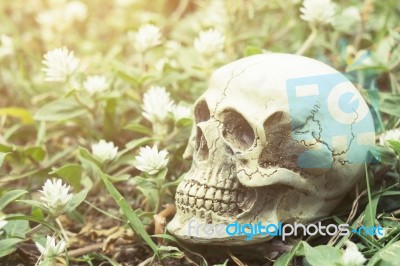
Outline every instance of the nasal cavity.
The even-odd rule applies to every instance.
[[[196,148],[195,146],[196,151],[197,152],[195,152],[197,156],[196,156],[198,160],[207,160],[209,155],[209,150],[207,142],[202,131],[199,127],[197,127],[196,140]]]

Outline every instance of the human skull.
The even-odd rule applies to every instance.
[[[213,73],[207,91],[195,102],[194,115],[194,128],[185,154],[193,156],[193,165],[177,188],[176,197],[177,212],[167,229],[177,237],[187,242],[195,243],[232,245],[253,243],[267,240],[272,237],[258,236],[247,242],[244,236],[210,235],[200,231],[195,234],[189,232],[189,222],[193,220],[197,224],[228,224],[236,221],[242,224],[275,223],[310,222],[328,215],[364,173],[364,164],[368,157],[368,147],[374,145],[375,137],[372,118],[367,105],[358,91],[348,79],[330,66],[310,58],[295,55],[270,53],[241,59],[219,68]]]

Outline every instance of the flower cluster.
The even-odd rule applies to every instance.
[[[81,1],[73,0],[75,1],[51,1],[51,8],[47,9],[41,9],[39,13],[36,16],[36,21],[40,27],[40,32],[43,39],[47,42],[52,42],[56,37],[65,32],[72,27],[75,22],[82,22],[87,18],[88,10],[87,6]]]
[[[391,140],[400,141],[400,129],[398,128],[396,129],[389,130],[381,134],[380,138],[379,139],[379,144],[383,146],[386,145],[386,141],[389,140]]]
[[[187,106],[182,104],[177,104],[179,105],[175,105],[172,111],[173,116],[176,122],[177,121],[178,121],[185,118],[189,118],[192,116],[192,112],[191,108]]]
[[[43,186],[39,191],[43,196],[40,197],[45,208],[47,208],[50,213],[55,217],[57,217],[66,211],[71,200],[74,194],[69,194],[70,186],[67,186],[67,184],[63,184],[61,179],[54,179],[52,180],[48,179]]]
[[[92,94],[92,95],[99,92],[105,91],[108,87],[107,79],[103,76],[97,75],[91,75],[93,76],[88,76],[84,83],[83,84],[84,89],[90,94]]]
[[[155,146],[151,147],[148,146],[140,148],[140,152],[138,156],[136,156],[136,168],[142,171],[146,172],[150,175],[154,175],[156,174],[167,166],[168,162],[168,152],[165,150],[158,151],[158,148]]]
[[[303,7],[299,9],[302,12],[301,19],[307,21],[313,25],[323,25],[331,23],[334,15],[335,13],[335,5],[330,1],[332,0],[304,0],[303,5]]]
[[[162,124],[166,122],[169,114],[173,109],[174,104],[170,97],[170,93],[166,91],[165,87],[153,86],[144,94],[143,99],[143,110],[142,115],[147,119],[154,124],[158,124],[158,123]]]
[[[53,262],[55,258],[63,253],[65,249],[66,243],[64,240],[60,240],[56,245],[56,241],[55,237],[47,236],[46,239],[46,243],[44,246],[38,242],[35,242],[35,244],[42,256],[42,261],[48,263],[48,265],[52,265]]]
[[[41,62],[46,66],[42,70],[46,75],[45,81],[65,82],[77,69],[79,64],[79,60],[75,57],[73,51],[69,52],[67,48],[63,47],[64,48],[59,48],[52,50],[48,52],[44,55],[44,60]]]
[[[142,53],[153,47],[158,46],[161,42],[161,34],[160,29],[156,26],[149,24],[147,24],[140,27],[137,32],[130,32],[128,33],[128,37],[133,43],[134,48],[140,53]]]
[[[198,37],[194,40],[194,47],[197,51],[197,52],[203,56],[207,57],[214,56],[218,53],[222,52],[222,51],[224,47],[225,38],[222,33],[215,29],[208,29],[210,30],[200,32]]]
[[[93,155],[98,158],[101,162],[110,161],[114,159],[117,155],[118,151],[118,147],[115,147],[113,142],[106,142],[105,140],[101,140],[97,143],[91,146],[92,152]]]
[[[362,253],[359,251],[357,245],[352,242],[348,240],[346,243],[347,248],[346,249],[343,254],[342,261],[343,259],[343,265],[350,266],[362,266],[366,260]]]

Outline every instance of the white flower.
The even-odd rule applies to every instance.
[[[360,11],[357,7],[353,6],[352,6],[345,8],[342,12],[342,14],[346,17],[350,19],[352,19],[356,21],[361,21],[361,18]]]
[[[206,56],[212,56],[222,51],[224,46],[225,37],[217,30],[213,29],[208,29],[210,30],[200,32],[198,37],[194,40],[194,46],[195,48],[201,55]]]
[[[170,93],[168,93],[164,87],[153,86],[144,94],[143,99],[143,111],[142,113],[144,117],[154,124],[159,123],[164,124],[167,119],[169,114],[172,110],[173,106],[173,102],[170,98]]]
[[[209,1],[207,6],[204,11],[205,11],[203,16],[201,18],[201,25],[205,28],[213,27],[218,29],[224,32],[228,22],[228,20],[227,7],[224,0],[215,0],[213,1]]]
[[[350,7],[345,8],[341,13],[335,16],[332,22],[333,27],[337,30],[344,32],[349,32],[349,33],[357,29],[356,25],[361,21],[361,17],[360,12],[358,8],[354,6],[350,6]]]
[[[36,18],[37,23],[43,27],[51,27],[56,25],[57,23],[57,18],[59,23],[60,14],[58,10],[56,9],[47,9],[49,10],[44,10],[40,12],[37,14],[35,20]]]
[[[80,1],[71,1],[67,3],[64,9],[65,15],[65,19],[70,22],[77,21],[84,21],[87,16],[87,6],[83,3]]]
[[[103,91],[107,89],[108,85],[106,78],[102,76],[96,75],[91,75],[93,76],[88,76],[86,80],[83,84],[83,87],[91,94],[95,94],[95,93]]]
[[[12,38],[4,34],[0,36],[0,59],[6,56],[11,55],[14,53],[14,47]]]
[[[168,41],[167,41],[165,45],[166,51],[165,49],[165,54],[170,57],[174,57],[178,54],[181,49],[181,44],[176,41],[172,40]]]
[[[67,208],[74,194],[69,194],[70,186],[67,186],[67,184],[63,184],[61,179],[53,179],[53,181],[48,179],[42,188],[43,189],[38,191],[44,195],[39,198],[42,200],[43,204],[49,211],[52,215],[56,217],[62,214]]]
[[[113,160],[116,156],[118,152],[118,147],[115,147],[113,142],[106,142],[105,140],[101,140],[97,143],[92,145],[91,147],[92,151],[92,154],[102,161],[103,162],[107,160]]]
[[[349,240],[346,243],[346,249],[343,254],[342,261],[343,261],[343,265],[350,266],[359,266],[363,265],[366,260],[362,253],[360,251],[359,253],[358,247],[354,243]]]
[[[45,246],[42,246],[39,242],[35,242],[35,244],[45,260],[52,259],[53,259],[63,253],[65,249],[66,243],[64,240],[60,240],[56,245],[56,240],[54,237],[48,236],[47,237]]]
[[[131,32],[128,33],[128,37],[130,38],[133,43],[133,45],[138,52],[143,52],[151,48],[160,44],[161,42],[161,33],[159,28],[155,26],[150,24],[146,24],[146,25],[141,26],[138,31],[133,33]]]
[[[387,140],[391,140],[400,141],[400,128],[395,129],[389,130],[381,134],[380,139],[380,145],[385,146],[383,145],[387,145],[386,142]]]
[[[172,111],[175,121],[179,121],[180,119],[187,118],[191,118],[192,116],[192,109],[187,106],[181,104],[174,106],[174,107]]]
[[[332,0],[304,0],[303,5],[304,6],[299,9],[302,13],[301,18],[302,19],[311,23],[311,24],[322,25],[331,23],[333,17],[335,13],[335,5],[330,1]]]
[[[4,226],[9,222],[4,220],[5,216],[1,216],[3,217],[0,217],[0,236],[1,236],[3,232],[1,231]]]
[[[137,162],[136,163],[136,168],[142,171],[146,172],[150,175],[154,175],[158,173],[158,172],[166,167],[168,163],[168,153],[166,150],[162,150],[159,152],[157,147],[153,145],[153,148],[146,146],[147,147],[142,148],[141,146],[139,155],[135,158]]]
[[[58,48],[48,52],[44,55],[44,60],[41,62],[46,66],[41,70],[46,73],[45,81],[53,81],[64,82],[75,72],[78,67],[79,61],[74,55],[72,51],[70,53],[66,47],[62,48]]]

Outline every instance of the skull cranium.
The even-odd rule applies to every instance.
[[[196,102],[194,111],[195,121],[190,142],[185,155],[193,155],[193,165],[177,188],[176,196],[177,214],[168,226],[168,230],[180,239],[194,243],[221,244],[229,245],[246,244],[267,240],[268,237],[259,236],[248,242],[243,236],[193,234],[189,232],[189,221],[194,221],[198,224],[227,224],[237,221],[243,224],[247,223],[308,222],[328,215],[357,181],[362,174],[368,151],[365,147],[374,143],[373,121],[366,104],[353,84],[337,71],[321,62],[301,56],[271,53],[244,58],[217,69],[211,77],[208,89]],[[344,97],[351,95],[350,109],[344,111],[341,105]]]

